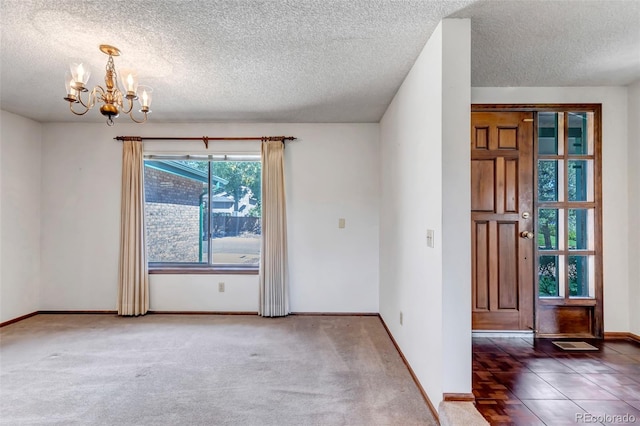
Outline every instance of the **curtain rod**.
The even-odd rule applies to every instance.
[[[210,137],[206,136],[200,137],[144,137],[122,136],[118,136],[113,139],[115,140],[122,141],[129,138],[144,140],[198,140],[202,141],[208,150],[208,142],[216,140],[219,141],[252,141],[256,140],[263,141],[280,141],[284,144],[285,141],[292,141],[298,138],[291,136],[274,136],[252,137]]]

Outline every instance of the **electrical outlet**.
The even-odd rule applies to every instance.
[[[220,292],[224,292],[225,290],[225,283],[223,282],[219,282],[218,285],[218,291]]]
[[[345,219],[343,218],[339,218],[339,220],[338,227],[342,229],[343,228],[345,228]]]
[[[400,325],[403,325],[403,314],[401,310],[400,312],[399,319]]]

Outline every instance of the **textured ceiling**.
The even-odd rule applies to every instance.
[[[583,0],[541,1],[530,0],[526,1],[484,1],[473,4],[449,17],[470,17],[472,21],[472,85],[476,87],[515,86],[593,86],[626,85],[640,79],[640,0],[613,1],[609,0]]]
[[[155,88],[150,121],[373,122],[379,120],[433,30],[443,17],[472,18],[472,85],[477,86],[498,86],[625,85],[640,78],[640,1],[563,1],[291,0],[156,0],[152,1],[34,0],[0,0],[1,37],[0,42],[0,108],[41,121],[104,121],[97,110],[79,118],[71,114],[64,99],[64,75],[72,59],[80,59],[93,70],[89,85],[101,84],[107,57],[98,50],[98,44],[115,44],[123,53],[115,59],[117,69],[136,68],[141,83]]]

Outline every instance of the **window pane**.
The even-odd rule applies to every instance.
[[[207,193],[207,161],[146,160],[144,169],[145,189],[145,214],[148,262],[207,262],[206,245],[203,241],[204,232],[202,219],[206,217],[202,196]]]
[[[593,234],[594,218],[594,209],[568,209],[569,243],[569,250],[593,250],[594,248]]]
[[[538,234],[537,236],[538,246],[540,250],[558,250],[558,240],[559,232],[558,234],[559,213],[559,209],[545,209],[538,209]]]
[[[593,145],[590,141],[593,130],[591,127],[593,113],[579,112],[580,113],[570,112],[568,114],[568,150],[570,155],[589,155],[593,154]]]
[[[568,201],[593,201],[593,160],[568,160]]]
[[[559,196],[558,190],[561,186],[562,164],[554,160],[538,160],[538,201],[563,201]]]
[[[568,256],[568,273],[570,297],[590,297],[592,294],[592,289],[593,275],[592,271],[593,267],[593,261],[589,258],[593,258],[593,256]]]
[[[212,231],[211,235],[212,261],[214,265],[248,266],[255,267],[259,266],[261,241],[261,195],[260,190],[261,180],[261,163],[254,161],[215,161],[211,163],[212,169]]]
[[[539,296],[542,297],[558,297],[561,295],[559,290],[560,288],[558,278],[558,256],[539,256],[538,274]]]
[[[558,155],[558,114],[551,112],[540,112],[538,115],[538,153],[541,155]]]

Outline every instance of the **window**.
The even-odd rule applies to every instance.
[[[595,143],[595,116],[593,111],[567,111],[563,112],[539,112],[537,135],[537,255],[539,296],[545,298],[573,299],[578,298],[594,298],[600,253],[599,248],[599,224],[600,206],[595,189],[599,182],[595,172],[599,167],[600,158]]]
[[[222,271],[257,271],[260,259],[261,235],[261,169],[260,156],[226,156],[190,157],[147,156],[144,163],[146,240],[149,266],[151,272],[168,271]]]

